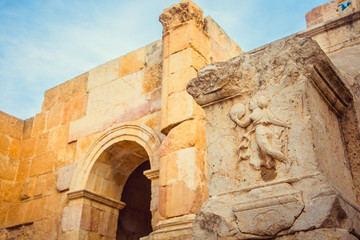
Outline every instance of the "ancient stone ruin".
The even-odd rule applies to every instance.
[[[360,0],[347,1],[335,0],[314,9],[306,14],[308,29],[246,53],[209,17],[204,18],[202,10],[191,1],[182,1],[164,10],[160,17],[163,28],[162,39],[95,68],[46,92],[41,112],[32,118],[24,120],[0,112],[0,239],[141,239],[146,240],[169,239],[274,239],[278,240],[309,239],[360,239]]]

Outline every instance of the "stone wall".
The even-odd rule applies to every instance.
[[[158,115],[160,110],[160,86],[162,59],[162,42],[158,41],[129,54],[104,64],[58,86],[46,91],[41,113],[24,121],[1,112],[1,155],[2,159],[1,174],[1,227],[9,230],[0,232],[9,238],[18,234],[32,238],[43,238],[45,232],[52,232],[48,239],[56,239],[60,237],[61,230],[60,226],[63,209],[68,204],[68,198],[65,190],[69,189],[72,175],[77,162],[82,160],[84,155],[94,140],[101,132],[118,123],[136,120],[140,123],[144,123],[155,129],[160,129],[160,124]]]
[[[294,38],[287,38],[272,43],[229,60],[209,65],[200,70],[197,77],[188,83],[187,90],[206,111],[207,166],[208,170],[207,178],[210,197],[203,205],[194,222],[192,239],[245,239],[274,238],[278,236],[288,235],[285,239],[292,239],[292,235],[319,228],[319,235],[324,228],[329,228],[331,239],[338,235],[336,228],[344,229],[344,239],[353,239],[360,234],[360,213],[357,205],[353,182],[339,119],[349,108],[353,99],[349,90],[341,79],[338,71],[314,40]],[[304,233],[304,239],[310,238],[312,233]],[[321,235],[321,239],[329,239]]]

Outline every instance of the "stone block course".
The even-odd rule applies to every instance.
[[[32,135],[33,137],[38,135],[42,133],[45,129],[47,114],[47,112],[41,112],[35,116],[33,125],[32,130]]]
[[[46,152],[41,154],[35,157],[31,160],[30,171],[29,169],[29,174],[30,178],[32,176],[40,175],[48,172],[52,172],[54,169],[55,160],[56,156],[54,151],[48,151]]]
[[[32,129],[34,120],[34,117],[27,119],[24,121],[23,138],[24,139],[32,138],[31,137],[32,133]]]
[[[19,164],[17,160],[11,158],[0,156],[0,179],[8,180],[11,181],[15,180],[16,172]]]
[[[66,125],[62,125],[54,129],[50,132],[49,139],[49,149],[54,150],[56,150],[68,143],[69,125],[70,124],[64,124]]]
[[[58,172],[58,176],[56,186],[57,190],[61,192],[62,191],[68,190],[70,187],[71,182],[74,171],[76,167],[76,164],[72,164],[67,166],[66,166],[59,169]]]
[[[45,132],[45,133],[39,135],[35,137],[35,146],[31,146],[34,148],[34,155],[38,155],[47,151],[48,150],[49,136],[49,132]]]

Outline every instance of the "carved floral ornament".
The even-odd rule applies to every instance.
[[[238,150],[240,160],[249,160],[250,165],[256,170],[260,170],[262,166],[263,166],[269,169],[274,166],[274,161],[278,161],[284,164],[287,172],[288,172],[292,163],[290,159],[286,156],[288,147],[288,137],[289,123],[284,122],[276,118],[270,109],[268,109],[269,102],[269,98],[265,96],[260,96],[251,100],[247,107],[242,103],[238,103],[232,106],[230,113],[230,118],[240,127],[246,129],[240,140],[240,144]],[[284,141],[279,140],[281,137],[286,140]],[[276,131],[276,128],[280,128],[280,131]],[[281,149],[284,149],[282,153]]]

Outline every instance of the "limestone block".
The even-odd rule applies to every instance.
[[[51,195],[44,197],[45,201],[45,203],[43,206],[44,218],[51,218],[56,217],[61,215],[64,208],[67,204],[68,203],[68,199],[66,195],[65,194],[53,192]],[[55,190],[56,192],[56,188],[54,185],[53,187]]]
[[[32,201],[28,201],[26,202],[20,203],[10,206],[9,211],[7,216],[6,227],[10,227],[15,226],[20,224],[29,223],[27,222],[26,221],[26,216],[28,212],[32,209],[32,205],[33,203]]]
[[[57,169],[68,165],[74,162],[75,160],[77,144],[77,142],[74,142],[67,144],[59,149],[56,154],[55,170],[56,169]]]
[[[37,198],[30,201],[32,202],[32,206],[31,207],[25,216],[26,222],[32,222],[37,221],[44,218],[45,216],[45,207],[46,199],[44,198]]]
[[[203,205],[201,211],[196,217],[194,221],[192,232],[192,239],[217,239],[228,236],[232,236],[238,232],[237,226],[235,222],[236,218],[232,210],[231,204],[229,203],[218,201],[213,198],[209,198]]]
[[[113,106],[126,101],[134,98],[141,95],[142,88],[142,84],[143,72],[137,72],[129,75],[129,74],[120,78],[113,79],[111,82],[108,82],[96,87],[89,92],[87,109],[86,113],[88,117],[93,116],[100,115],[107,110]]]
[[[51,172],[49,173],[44,175],[45,181],[44,180],[43,193],[45,195],[54,195],[54,193],[57,193],[56,186],[57,181],[58,177],[58,176],[57,172]]]
[[[143,81],[142,86],[143,88],[142,93],[147,93],[152,91],[155,89],[160,87],[161,86],[162,72],[162,64],[158,64],[151,67],[146,67],[143,71]]]
[[[10,115],[9,121],[9,125],[7,130],[7,134],[11,137],[19,140],[22,138],[24,125],[24,121],[15,117],[11,116]]]
[[[47,151],[48,149],[49,138],[49,134],[50,133],[46,132],[42,134],[41,134],[36,137],[35,138],[35,146],[33,146],[34,148],[34,155],[38,155],[42,153]]]
[[[30,167],[31,161],[30,159],[24,159],[26,160],[21,160],[18,165],[18,169],[16,175],[16,181],[20,181],[25,180],[28,176],[29,171]]]
[[[87,72],[76,77],[71,80],[72,85],[71,92],[71,96],[76,96],[85,94],[87,91],[88,77],[89,73]]]
[[[8,157],[14,159],[20,159],[21,145],[21,144],[20,140],[16,139],[11,139],[9,148]]]
[[[279,185],[277,186],[273,186],[251,190],[247,195],[245,202],[236,204],[233,208],[234,214],[236,215],[238,228],[243,233],[252,234],[260,236],[267,235],[275,235],[282,230],[291,227],[296,219],[301,213],[304,207],[300,192],[287,192],[285,184],[284,186]]]
[[[162,39],[157,41],[150,44],[145,47],[145,59],[146,67],[150,67],[150,68],[156,65],[160,65],[162,63],[163,59],[163,43]]]
[[[42,110],[45,111],[49,109],[55,105],[58,102],[59,88],[58,86],[52,88],[47,90],[44,95],[45,95],[44,101],[42,105]]]
[[[5,228],[7,214],[9,209],[10,204],[2,201],[0,205],[0,228]],[[5,238],[2,240],[6,240],[6,236]],[[1,236],[1,233],[0,235]],[[0,238],[1,240],[1,237]]]
[[[145,63],[146,49],[147,48],[143,47],[139,49],[128,54],[124,56],[119,59],[119,64],[118,77],[122,77],[136,72],[139,71],[145,67]]]
[[[196,77],[197,71],[193,67],[189,67],[171,74],[170,75],[168,79],[169,79],[168,88],[168,95],[170,95],[173,93],[184,91],[186,90],[186,85],[188,81],[195,77]]]
[[[62,222],[61,220],[62,225],[61,228],[63,232],[68,231],[75,230],[80,228],[81,219],[82,211],[82,206],[81,204],[77,204],[75,205],[71,205],[64,208],[62,214]]]
[[[22,187],[22,183],[18,182],[6,181],[2,181],[1,184],[1,192],[3,201],[8,202],[17,202],[17,201],[20,197],[20,195]]]
[[[97,115],[80,119],[77,120],[70,123],[69,132],[68,142],[72,142],[77,140],[81,138],[84,138],[92,134],[96,134],[96,133],[101,131],[102,129],[102,125],[98,124],[99,122],[103,122],[103,115],[101,114],[102,115]]]
[[[18,161],[17,161],[13,159],[1,156],[0,157],[0,179],[8,180],[13,181],[11,180],[15,180],[16,172],[19,164]]]
[[[53,128],[59,126],[61,123],[63,112],[64,103],[62,102],[58,102],[54,104],[49,110],[47,121],[46,129],[48,130]]]
[[[46,118],[47,113],[45,112],[41,112],[35,116],[33,125],[32,130],[32,136],[36,136],[40,134],[44,131],[46,123]]]
[[[76,155],[75,160],[79,160],[83,158],[84,155],[88,150],[93,142],[99,134],[100,133],[90,135],[84,138],[80,138],[77,142],[76,147]]]
[[[119,77],[119,58],[118,58],[97,67],[89,71],[88,75],[88,79],[87,90],[90,90],[96,87],[100,86],[113,80]]]
[[[61,123],[64,124],[78,119],[84,116],[85,116],[86,112],[87,102],[88,95],[86,94],[82,94],[64,103],[64,105],[62,119]]]
[[[54,150],[56,150],[63,146],[68,142],[69,128],[69,124],[64,124],[66,125],[62,125],[54,129],[50,132],[49,141],[49,149]]]
[[[48,151],[44,153],[37,156],[32,159],[30,168],[29,172],[29,176],[33,176],[42,174],[53,171],[54,170],[55,156],[56,158],[55,152],[52,151]]]
[[[9,151],[10,141],[9,137],[4,134],[0,134],[0,154],[4,156],[7,156]]]
[[[165,42],[165,39],[165,38],[169,37],[169,41],[166,41],[169,45],[164,48],[164,57],[166,58],[173,54],[184,50],[188,48],[192,48],[193,49],[202,55],[205,59],[209,60],[210,50],[210,44],[209,37],[205,31],[197,26],[194,22],[188,22],[183,24],[179,25],[173,29],[167,34],[163,36]]]
[[[204,20],[204,29],[205,31],[210,37],[211,57],[213,58],[213,62],[224,61],[236,56],[242,54],[243,52],[240,47],[236,44],[236,42],[232,40],[218,24],[209,16],[207,16]]]
[[[164,141],[162,143],[160,151],[161,156],[169,154],[176,151],[192,147],[194,147],[199,150],[206,150],[206,135],[205,126],[203,121],[197,120],[190,120],[182,123],[173,128],[168,134]]]
[[[192,97],[185,92],[178,92],[180,93],[175,93],[169,96],[167,102],[167,106],[166,118],[162,117],[162,133],[168,133],[171,128],[176,125],[184,121],[193,119],[197,118],[202,119],[204,115],[204,111],[200,106],[196,104]]]
[[[36,178],[32,178],[25,181],[22,187],[22,190],[20,196],[20,200],[26,200],[33,197],[36,184],[37,180]]]
[[[32,130],[34,119],[34,117],[28,119],[27,118],[24,122],[23,139],[26,139],[31,138]]]
[[[28,158],[33,156],[34,152],[34,147],[36,143],[36,138],[29,138],[27,139],[23,139],[21,147],[21,155],[22,159]]]
[[[306,13],[305,18],[306,18],[307,28],[313,27],[314,26],[325,22],[335,18],[336,16],[337,18],[337,7],[336,3],[333,1],[319,6]]]
[[[59,87],[59,91],[58,100],[60,102],[64,102],[69,101],[72,97],[72,91],[73,87],[72,80],[70,80],[63,83],[58,86]]]
[[[37,177],[37,179],[34,191],[34,198],[37,198],[43,195],[45,183],[46,181],[47,174],[43,174],[45,175],[40,175],[42,176]]]
[[[118,216],[112,213],[107,213],[109,212],[102,211],[100,214],[100,222],[102,223],[106,222],[108,224],[100,224],[99,231],[100,234],[105,236],[108,237],[116,237],[117,224],[117,220]]]
[[[169,70],[168,70],[170,74],[178,71],[183,70],[189,67],[192,67],[197,71],[204,66],[208,64],[207,60],[196,51],[192,48],[188,48],[184,50],[173,54],[169,57]]]
[[[60,221],[59,217],[55,217],[55,218],[46,219],[39,221],[34,222],[34,239],[42,239],[55,240],[59,239],[59,233]]]
[[[4,112],[0,111],[0,133],[6,134],[7,132],[9,123],[10,115],[9,115]]]
[[[58,171],[58,177],[56,187],[59,192],[67,190],[70,188],[72,177],[74,173],[75,167],[76,169],[76,165],[75,163],[61,168]]]
[[[160,159],[161,163],[160,169],[160,185],[159,198],[160,214],[164,217],[169,217],[178,216],[183,214],[196,213],[207,195],[206,187],[205,186],[204,153],[194,148],[188,148],[164,156]],[[186,200],[180,196],[187,196]]]

